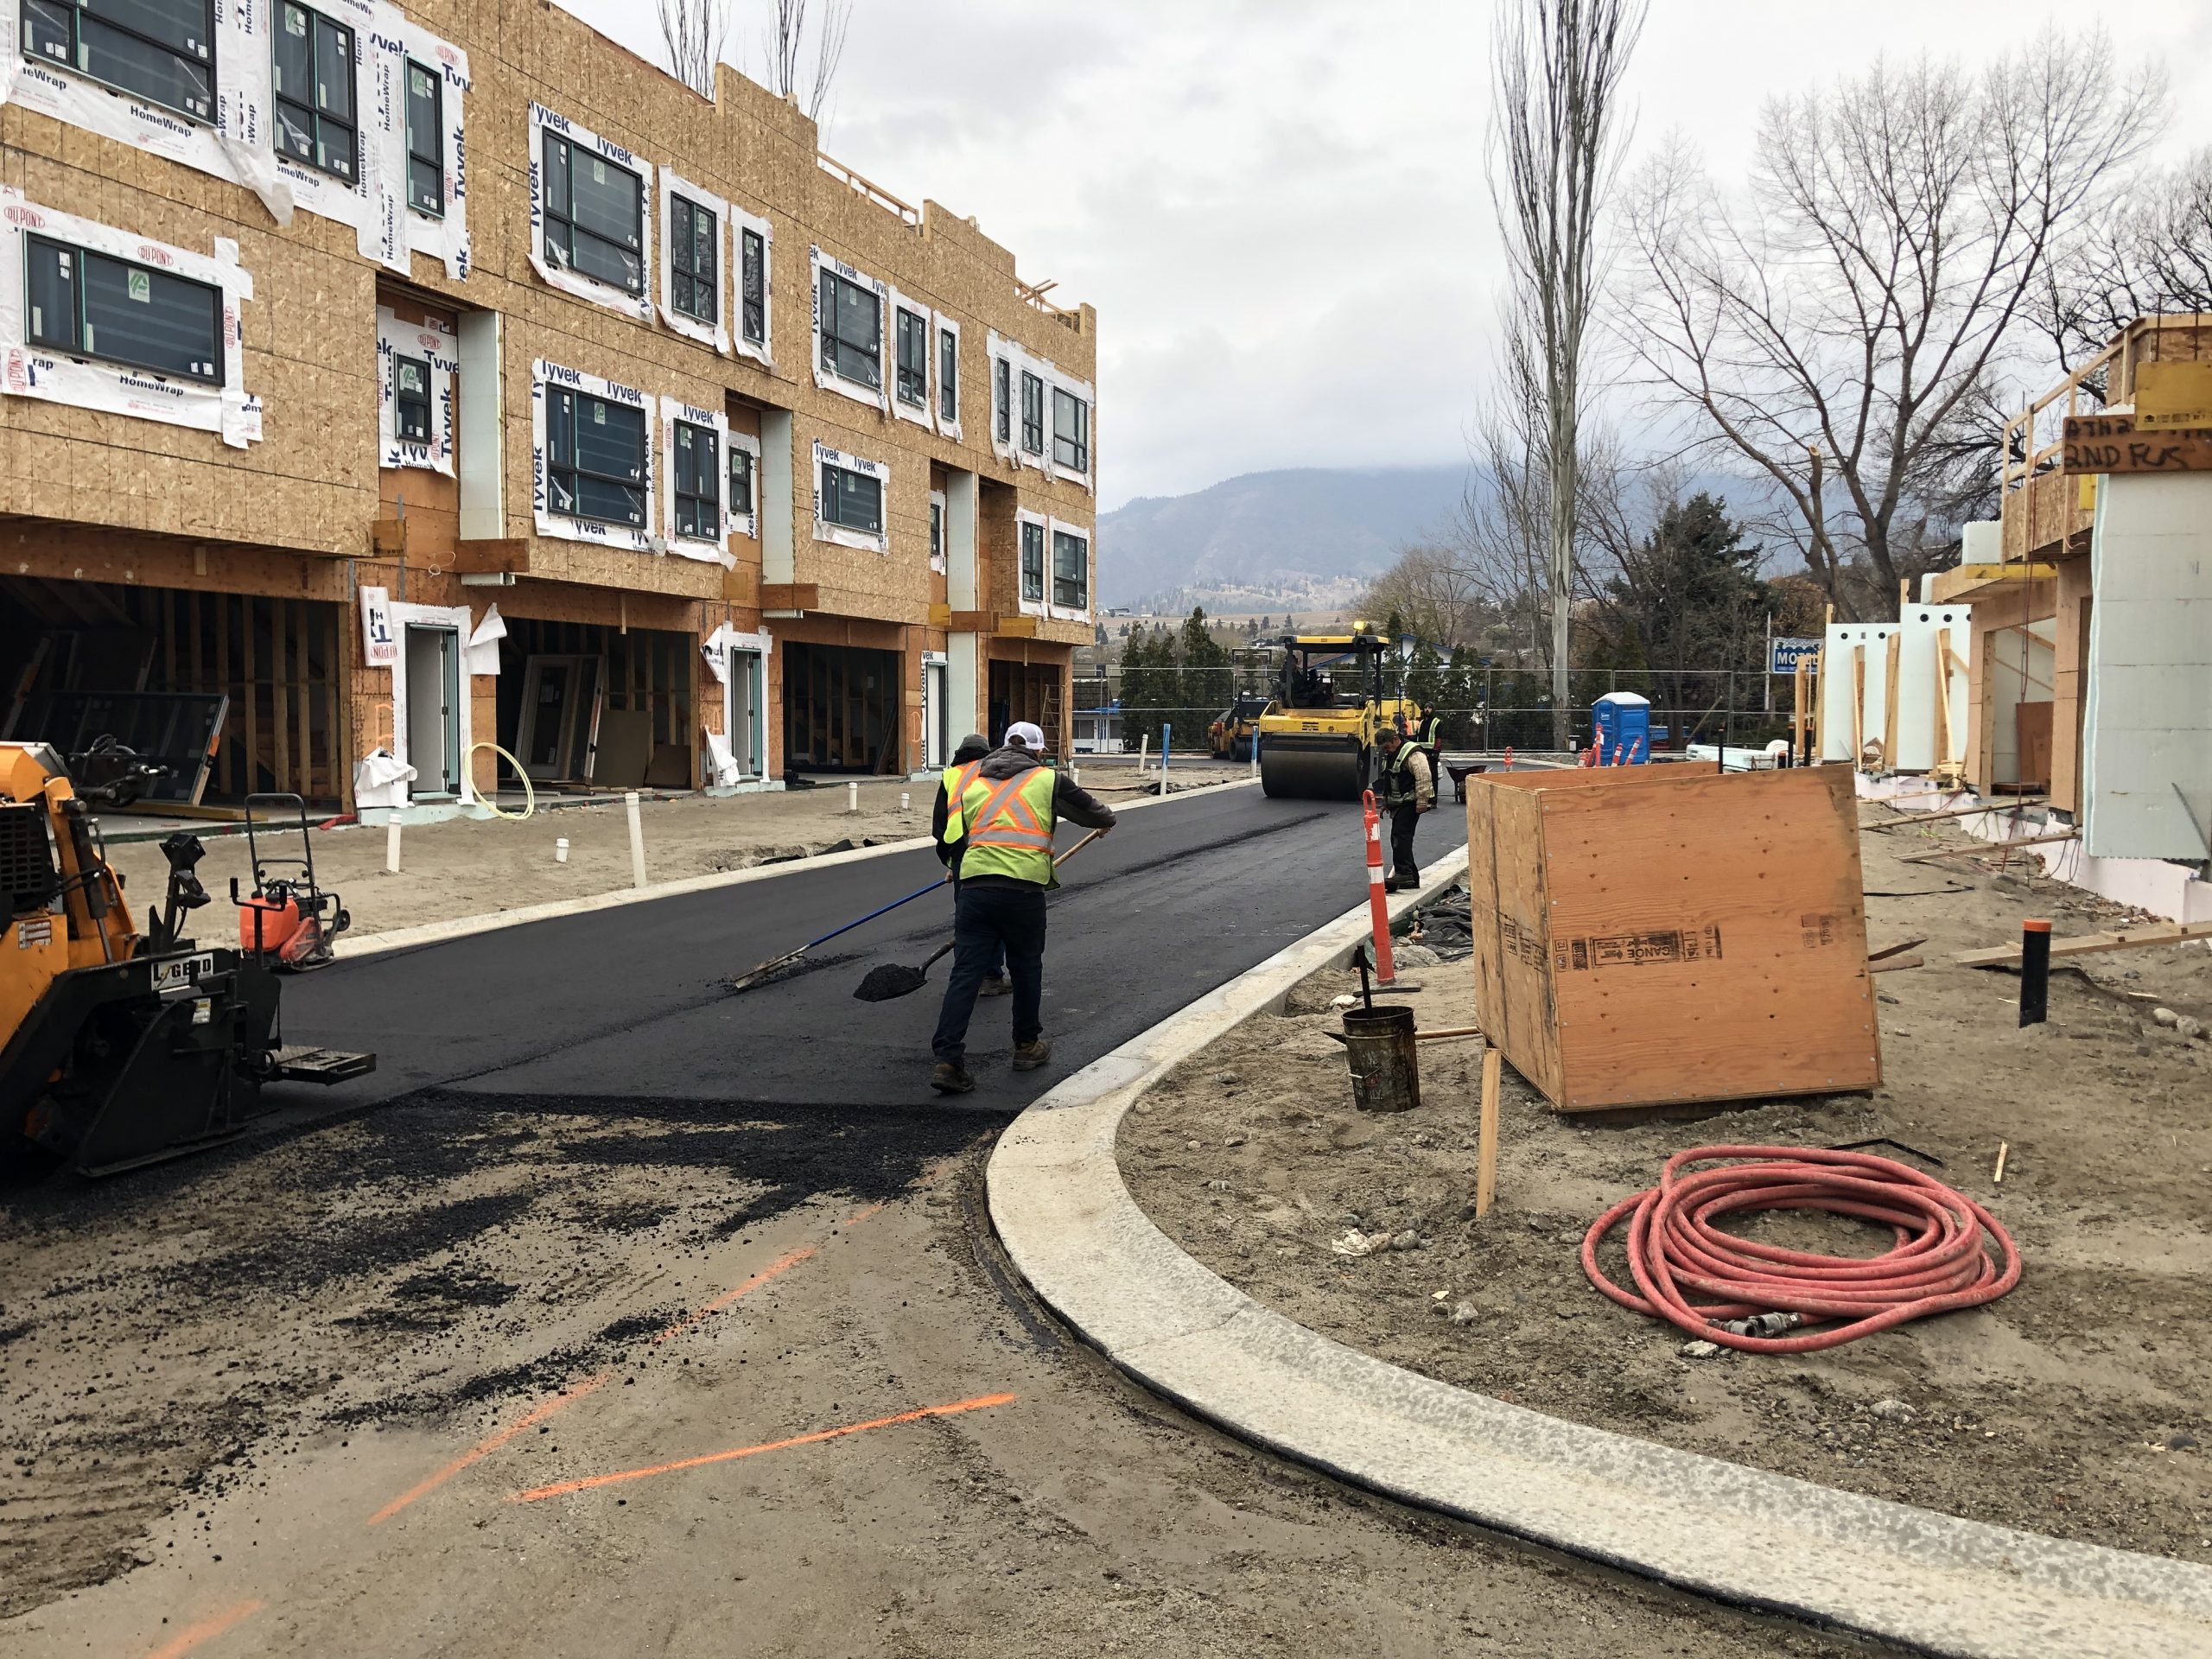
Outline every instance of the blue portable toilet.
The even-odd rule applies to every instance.
[[[1645,764],[1652,759],[1649,705],[1647,698],[1634,693],[1616,691],[1598,698],[1592,707],[1593,721],[1599,764],[1613,764],[1616,756],[1625,753],[1627,764]]]

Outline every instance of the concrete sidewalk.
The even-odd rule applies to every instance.
[[[1121,1177],[1115,1148],[1121,1118],[1150,1084],[1232,1026],[1268,1008],[1315,969],[1342,961],[1368,931],[1363,904],[1070,1077],[1030,1107],[1001,1139],[988,1166],[990,1215],[1012,1261],[1043,1300],[1125,1372],[1227,1430],[1363,1487],[1733,1603],[1764,1608],[1930,1653],[1980,1659],[2161,1659],[2212,1651],[2212,1570],[2163,1558],[2075,1544],[1846,1493],[1565,1421],[1433,1381],[1331,1342],[1259,1305],[1191,1259],[1135,1207]],[[1430,868],[1424,893],[1464,870],[1464,852]]]

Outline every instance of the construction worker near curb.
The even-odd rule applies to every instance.
[[[1382,803],[1390,819],[1392,868],[1383,884],[1387,893],[1419,887],[1420,874],[1413,848],[1419,817],[1433,809],[1435,800],[1433,777],[1425,751],[1391,725],[1380,734],[1383,759],[1380,779]]]
[[[990,753],[991,744],[982,734],[974,732],[963,739],[944,772],[933,809],[932,836],[938,855],[947,868],[953,893],[957,922],[959,881],[959,861],[966,849],[965,830],[960,820],[958,804],[984,758]],[[1006,995],[1011,989],[1002,949],[982,981],[980,994],[986,996]]]
[[[954,959],[933,1040],[932,1089],[947,1095],[971,1092],[976,1081],[964,1065],[966,1037],[976,998],[994,961],[1002,957],[1012,979],[1013,1069],[1033,1070],[1047,1063],[1052,1047],[1041,1027],[1041,985],[1046,925],[1045,894],[1058,885],[1052,861],[1053,829],[1061,818],[1087,829],[1109,830],[1116,814],[1058,771],[1041,766],[1044,734],[1034,723],[1019,721],[1007,728],[1005,745],[977,763],[938,836],[941,845],[957,823],[967,843],[958,857]]]

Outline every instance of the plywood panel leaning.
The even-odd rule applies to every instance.
[[[1474,895],[1477,1020],[1508,1060],[1560,1110],[1572,1112],[1775,1096],[1871,1090],[1881,1080],[1850,768],[1839,766],[1726,774],[1656,765],[1651,767],[1489,774],[1468,780],[1469,880]]]

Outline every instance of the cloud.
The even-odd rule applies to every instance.
[[[1461,0],[1122,0],[1089,7],[1021,0],[858,0],[823,148],[904,198],[939,200],[1015,251],[1025,277],[1058,279],[1056,297],[1099,308],[1101,504],[1190,490],[1242,471],[1285,466],[1456,461],[1489,361],[1501,267],[1485,168],[1490,6]],[[1700,145],[1724,181],[1743,172],[1763,99],[1862,66],[1881,50],[1983,59],[2047,23],[2073,28],[2074,10],[2016,0],[1859,0],[1842,29],[1833,9],[1776,7],[1768,0],[1656,0],[1631,77],[1640,145],[1679,130]],[[2212,55],[2181,45],[2212,46],[2212,17],[2169,9],[2105,14],[2124,54],[2156,51],[2173,67],[2177,120],[2170,150],[2212,140]],[[573,10],[650,57],[659,54],[651,8],[632,0],[566,0]],[[758,73],[766,0],[737,0],[733,54]]]

